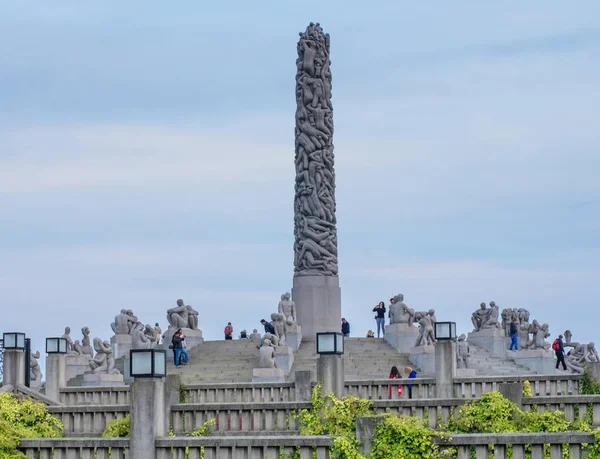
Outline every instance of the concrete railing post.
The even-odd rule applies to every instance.
[[[456,343],[452,340],[439,340],[435,346],[435,362],[436,384],[436,398],[453,398],[453,381],[456,376]]]
[[[23,350],[9,349],[5,349],[3,357],[3,385],[12,385],[14,389],[19,385],[25,385],[25,354]]]
[[[317,381],[322,384],[324,394],[325,393],[333,393],[338,399],[344,396],[344,387],[345,383],[344,376],[344,365],[342,355],[332,354],[322,354],[317,359]]]
[[[60,390],[67,387],[66,356],[65,354],[48,354],[46,358],[46,372],[45,395],[49,398],[57,402],[60,402]]]
[[[312,382],[311,371],[304,370],[306,371],[295,371],[295,401],[310,401],[312,393]]]
[[[130,459],[156,459],[156,453],[155,440],[159,437],[164,437],[168,429],[167,418],[165,410],[167,405],[165,398],[165,378],[138,378],[131,386],[131,415],[130,438]]]

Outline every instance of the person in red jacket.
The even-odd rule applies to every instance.
[[[225,340],[232,340],[233,332],[233,327],[230,321],[228,323],[224,330],[225,338]]]

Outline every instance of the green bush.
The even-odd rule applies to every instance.
[[[63,425],[57,418],[48,413],[46,406],[31,399],[17,399],[12,393],[1,393],[0,398],[0,459],[25,458],[17,449],[21,439],[45,437],[61,437],[64,433]]]
[[[129,437],[130,433],[130,414],[127,414],[126,416],[120,419],[116,419],[111,421],[107,424],[105,429],[101,437]]]
[[[481,399],[470,403],[466,403],[459,408],[458,413],[449,421],[448,428],[451,432],[464,433],[501,433],[516,432],[516,428],[513,416],[516,413],[521,413],[515,404],[511,402],[498,392],[495,391],[484,394]]]
[[[396,416],[392,414],[385,415],[384,421],[377,424],[375,431],[375,436],[372,447],[371,459],[405,458],[406,459],[437,459],[445,456],[440,452],[438,445],[433,440],[433,436],[440,436],[440,433],[428,428],[421,420],[414,417]]]

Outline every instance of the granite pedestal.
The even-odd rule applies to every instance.
[[[25,385],[25,354],[22,350],[6,349],[3,356],[3,384],[12,386],[15,388],[19,385]]]
[[[67,381],[77,376],[84,374],[90,370],[89,362],[90,360],[90,356],[85,354],[83,355],[67,355],[65,363],[66,373]]]
[[[116,359],[124,357],[129,355],[129,352],[132,348],[132,335],[118,334],[112,336],[110,340],[114,358]]]
[[[292,296],[296,306],[296,314],[298,325],[302,326],[302,332],[305,337],[313,337],[319,332],[329,332],[333,330],[340,331],[341,309],[341,291],[339,285],[339,278],[336,276],[294,276],[292,292]]]
[[[287,346],[279,346],[275,348],[275,359],[277,366],[277,368],[283,370],[284,375],[288,375],[292,367],[294,360],[294,356],[292,347]]]
[[[385,326],[385,334],[384,339],[393,347],[402,352],[409,352],[414,347],[419,333],[417,327],[410,325],[407,323],[396,323]]]
[[[492,356],[502,359],[506,359],[507,355],[507,350],[510,343],[510,338],[506,337],[503,330],[500,328],[493,328],[491,329],[483,329],[476,332],[470,332],[468,335],[468,343],[473,344],[486,350],[492,354]]]
[[[67,373],[66,366],[67,356],[63,354],[48,354],[46,358],[46,362],[45,395],[49,398],[57,402],[60,402],[60,389],[67,387]]]
[[[203,343],[204,341],[203,336],[201,330],[194,330],[187,328],[182,328],[183,335],[185,336],[188,351],[192,348]],[[163,334],[162,344],[164,349],[168,350],[170,344],[173,336],[178,329],[171,327]]]
[[[553,351],[544,349],[534,349],[532,350],[521,350],[513,352],[509,352],[509,358],[514,358],[515,363],[529,368],[540,374],[553,374],[557,373],[556,367],[556,362]]]
[[[252,382],[284,382],[285,379],[283,370],[276,368],[254,368],[253,371],[253,375]]]
[[[456,368],[457,364],[456,359],[456,343],[452,340],[441,340],[436,343],[435,350],[435,358],[436,398],[453,398],[453,382],[456,375]]]
[[[409,359],[411,363],[420,369],[423,374],[431,375],[435,375],[436,366],[435,363],[435,346],[430,345],[428,346],[422,346],[411,348],[409,351]]]
[[[294,352],[298,350],[302,341],[302,334],[300,326],[295,326],[296,331],[286,333],[286,343]]]
[[[85,374],[83,378],[82,386],[124,386],[124,379],[123,375],[119,375],[105,374],[100,373],[98,374]]]

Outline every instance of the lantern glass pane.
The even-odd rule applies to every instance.
[[[335,352],[335,334],[317,334],[317,353]]]
[[[342,334],[336,334],[336,342],[337,340],[336,352],[343,354],[344,352],[344,338]]]
[[[160,351],[156,351],[153,353],[154,357],[154,376],[166,376],[166,354]]]
[[[19,333],[16,334],[17,344],[16,348],[24,349],[25,347],[25,334]]]
[[[15,348],[16,346],[16,334],[12,333],[6,333],[8,334],[4,334],[4,347],[8,349]]]
[[[49,353],[56,353],[60,350],[58,348],[59,346],[59,342],[58,344],[59,339],[55,338],[47,338],[46,341],[46,352]]]
[[[152,371],[152,352],[131,352],[131,370],[132,376],[141,375],[151,375]]]
[[[59,344],[59,350],[58,348],[59,353],[67,353],[67,340],[63,338],[59,338],[58,340]]]

